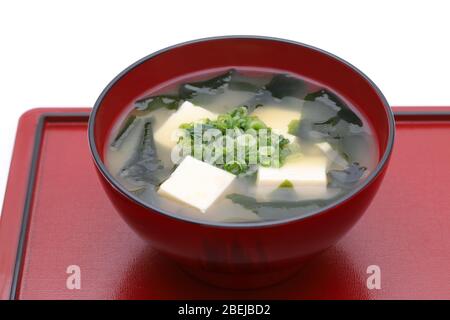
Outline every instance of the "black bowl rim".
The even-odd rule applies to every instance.
[[[146,209],[150,209],[157,214],[160,214],[176,220],[211,227],[238,229],[247,228],[259,228],[272,227],[295,222],[327,212],[332,209],[351,199],[367,187],[380,175],[388,161],[393,149],[395,130],[395,124],[394,115],[386,99],[380,90],[371,79],[366,76],[363,72],[345,60],[333,54],[319,48],[296,41],[273,37],[249,35],[229,35],[225,36],[221,36],[202,38],[184,42],[159,50],[140,59],[126,68],[120,73],[105,87],[100,95],[97,99],[89,117],[88,128],[88,138],[90,150],[96,165],[103,176],[116,191],[120,193],[125,197]],[[138,67],[144,62],[168,51],[176,48],[201,42],[220,40],[226,39],[246,39],[266,41],[275,41],[300,46],[312,50],[328,56],[349,67],[358,74],[372,86],[383,103],[388,119],[389,130],[388,135],[388,143],[385,151],[375,170],[366,178],[366,180],[343,197],[327,206],[321,208],[310,212],[302,216],[286,219],[236,223],[230,222],[219,222],[202,220],[176,214],[146,203],[121,186],[119,182],[110,174],[102,160],[96,146],[94,134],[95,120],[99,109],[104,98],[112,87],[123,77],[129,72]]]

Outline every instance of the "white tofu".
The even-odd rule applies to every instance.
[[[327,142],[323,142],[319,143],[316,143],[316,146],[325,154],[329,161],[329,165],[334,164],[338,165],[339,167],[346,168],[348,165],[348,161],[340,154]]]
[[[236,176],[224,170],[218,168],[205,162],[201,161],[190,156],[187,156],[166,181],[162,183],[158,191],[159,194],[172,198],[196,208],[203,212],[207,210],[221,195],[230,185],[236,177]]]
[[[184,123],[188,123],[208,118],[211,119],[215,119],[217,115],[201,107],[193,105],[193,104],[187,101],[180,106],[178,110],[174,113],[158,128],[154,134],[154,139],[156,143],[167,148],[171,149],[176,145],[177,141],[176,133],[178,130],[180,125]]]
[[[261,167],[258,169],[257,180],[257,187],[261,192],[256,191],[260,194],[266,195],[270,192],[275,190],[286,180],[292,183],[294,191],[299,194],[301,198],[318,198],[325,197],[327,193],[327,176],[326,172],[327,164],[327,159],[324,157],[310,157],[296,156],[286,160],[286,162],[281,168]]]
[[[293,120],[300,120],[301,118],[300,105],[292,104],[294,105],[284,105],[274,106],[266,105],[256,108],[252,113],[252,115],[257,116],[261,120],[269,127],[284,135],[288,133],[288,127],[289,123]]]

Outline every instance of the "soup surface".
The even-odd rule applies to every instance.
[[[376,166],[379,156],[375,138],[368,123],[354,107],[330,89],[296,75],[266,70],[237,68],[190,75],[148,92],[134,101],[127,112],[111,133],[110,141],[105,152],[105,162],[108,169],[122,186],[149,204],[179,215],[209,221],[245,223],[266,220],[276,220],[305,215],[338,200],[362,182]]]

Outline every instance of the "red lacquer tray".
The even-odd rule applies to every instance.
[[[269,288],[250,291],[234,291],[215,288],[191,278],[135,235],[115,212],[102,190],[89,155],[86,132],[89,109],[36,109],[26,113],[20,120],[0,225],[0,298],[7,299],[214,299],[220,298],[287,299],[398,299],[403,298],[450,299],[450,108],[396,108],[397,130],[396,142],[389,170],[380,190],[367,212],[355,227],[336,245],[306,265],[299,274],[289,281]],[[67,289],[67,268],[70,264],[79,266],[81,273],[81,289]],[[378,265],[381,271],[381,289],[368,289],[366,283],[368,276],[367,267],[371,265]]]

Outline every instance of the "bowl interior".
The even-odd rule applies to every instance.
[[[91,148],[104,176],[106,168],[102,163],[104,158],[104,150],[111,130],[130,104],[138,97],[161,84],[191,73],[220,68],[241,67],[251,67],[275,69],[297,74],[319,83],[332,89],[357,108],[367,120],[372,128],[378,144],[380,158],[378,167],[367,180],[366,185],[380,170],[389,155],[393,140],[394,128],[393,116],[387,103],[383,96],[374,84],[356,68],[339,58],[318,49],[294,42],[276,39],[252,37],[223,37],[194,41],[178,45],[162,50],[144,58],[132,65],[115,78],[105,89],[97,101],[91,116],[89,127]],[[116,188],[121,189],[116,183]]]

